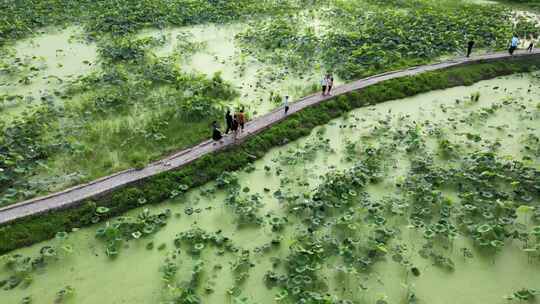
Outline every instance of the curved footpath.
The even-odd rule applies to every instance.
[[[76,206],[87,199],[105,194],[119,188],[166,171],[177,169],[197,159],[202,156],[222,149],[235,144],[231,136],[226,136],[222,144],[215,145],[209,140],[153,163],[140,170],[134,169],[127,170],[84,184],[73,187],[63,191],[0,208],[0,225],[26,217],[64,208]],[[319,93],[305,97],[290,105],[290,114],[300,111],[305,108],[315,105],[339,95],[364,88],[387,80],[420,74],[425,72],[444,69],[451,67],[484,61],[493,61],[511,58],[507,52],[482,55],[469,58],[461,58],[423,66],[414,67],[399,71],[389,72],[358,80],[335,88],[332,96],[323,96]],[[238,142],[275,124],[284,119],[283,109],[277,109],[247,123],[245,131],[241,133],[237,141]],[[540,50],[532,53],[518,53],[514,57],[540,56]]]

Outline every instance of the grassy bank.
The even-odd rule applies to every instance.
[[[199,186],[218,177],[223,172],[237,170],[261,157],[270,149],[309,134],[315,126],[322,125],[352,109],[381,102],[405,97],[433,90],[471,84],[478,81],[519,72],[524,72],[540,68],[540,59],[529,58],[498,62],[482,63],[426,73],[420,75],[392,80],[372,86],[361,91],[337,97],[320,105],[309,108],[290,116],[286,120],[247,140],[241,144],[213,154],[207,155],[179,170],[164,173],[141,182],[115,191],[94,201],[84,201],[81,206],[52,213],[28,218],[0,227],[0,253],[5,253],[14,249],[51,238],[59,231],[68,231],[73,228],[85,226],[107,219],[96,213],[96,206],[105,206],[111,209],[107,216],[119,215],[126,211],[140,206],[139,202],[159,203],[170,197],[173,191],[178,192],[185,184],[190,188]]]

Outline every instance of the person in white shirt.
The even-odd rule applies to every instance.
[[[321,81],[322,91],[322,95],[325,96],[326,94],[327,87],[328,81],[327,77],[325,75],[324,77]]]
[[[284,113],[286,115],[287,115],[289,108],[289,96],[285,96],[283,101]]]

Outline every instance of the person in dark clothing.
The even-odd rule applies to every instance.
[[[472,52],[473,46],[474,48],[475,41],[471,39],[472,40],[469,40],[467,48],[467,53],[466,57],[469,58]]]
[[[530,42],[529,47],[528,45],[527,51],[530,53],[532,53],[534,46],[534,42]]]
[[[213,121],[212,124],[212,139],[215,141],[220,141],[222,139],[222,135],[220,129],[219,131],[218,125],[216,121]],[[215,143],[214,144],[215,146]]]
[[[230,130],[231,131],[233,123],[233,117],[230,112],[230,110],[227,110],[225,117],[227,127],[225,133],[226,134],[228,134]]]
[[[327,77],[327,95],[331,95],[331,91],[333,86],[334,79],[332,75],[331,74],[327,74],[326,79]]]
[[[285,96],[283,104],[284,110],[284,114],[287,115],[289,110],[289,96]]]

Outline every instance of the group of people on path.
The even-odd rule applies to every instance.
[[[520,40],[516,34],[514,34],[511,39],[510,41],[508,50],[509,54],[513,56],[520,43]],[[475,42],[473,39],[469,39],[468,43],[467,44],[467,53],[466,55],[467,59],[471,55]],[[529,44],[526,50],[530,53],[532,54],[535,43],[534,37],[531,35],[529,42]]]
[[[232,114],[229,108],[225,115],[226,129],[224,134],[229,134],[229,132],[233,132],[235,141],[239,133],[244,131],[246,120],[246,116],[243,108],[238,112]],[[321,81],[322,92],[322,96],[330,96],[334,83],[334,79],[331,73],[327,73]],[[219,128],[217,121],[213,121],[212,126],[212,137],[214,141],[221,141],[223,135]],[[513,56],[514,52],[518,48],[520,41],[516,34],[514,34],[510,41],[508,50],[509,54]],[[474,39],[469,39],[467,46],[467,50],[466,57],[470,57],[475,43]],[[283,103],[284,115],[287,115],[289,110],[289,96],[284,96]],[[526,50],[532,53],[535,43],[534,36],[531,35],[529,45]]]
[[[225,116],[226,129],[224,133],[229,135],[229,132],[232,132],[236,141],[239,132],[243,132],[244,130],[247,119],[243,108],[238,112],[231,114],[231,109],[227,109]],[[216,143],[217,141],[221,142],[223,135],[222,131],[220,130],[219,125],[217,121],[212,121],[212,138]],[[284,115],[287,115],[289,110],[289,96],[284,96],[283,103]]]
[[[333,86],[334,79],[332,75],[332,74],[329,73],[325,75],[321,81],[322,91],[322,95],[324,96],[331,95],[331,91]]]
[[[225,134],[233,133],[235,141],[239,132],[243,132],[245,127],[246,120],[246,116],[243,108],[238,112],[231,114],[231,109],[227,109],[225,116],[225,120],[226,126]],[[219,141],[223,138],[223,134],[219,128],[217,121],[212,121],[212,139],[215,141]]]

